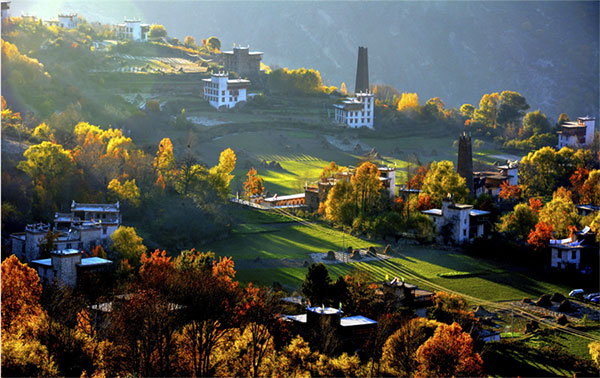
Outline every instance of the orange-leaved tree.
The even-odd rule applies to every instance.
[[[21,325],[42,313],[42,309],[39,301],[42,290],[38,275],[36,271],[26,265],[21,263],[14,254],[1,263],[1,288],[2,302],[1,311],[2,319],[1,324],[3,332],[8,331],[14,326]]]
[[[499,193],[499,196],[503,199],[508,200],[513,199],[517,200],[519,199],[521,194],[521,190],[519,186],[517,185],[510,185],[507,179],[506,181],[502,182],[501,185],[501,189]]]
[[[249,197],[255,195],[261,194],[264,190],[263,184],[265,180],[257,175],[257,170],[253,167],[247,172],[247,179],[244,184],[244,188],[246,196]]]
[[[483,362],[479,354],[474,352],[472,338],[468,333],[464,332],[458,323],[453,323],[452,325],[440,324],[436,330],[433,336],[426,341],[416,352],[416,357],[419,364],[417,376],[430,376],[440,377],[467,376],[471,377],[482,376],[483,372]]]
[[[552,236],[553,231],[553,227],[549,224],[544,222],[539,222],[535,225],[535,229],[531,231],[528,237],[527,242],[537,250],[541,249],[549,245],[549,242]]]

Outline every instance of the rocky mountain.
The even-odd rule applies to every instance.
[[[140,17],[146,22],[164,24],[170,35],[183,39],[187,34],[199,39],[215,35],[221,39],[224,50],[237,43],[265,52],[264,61],[267,65],[292,68],[303,67],[318,69],[327,84],[338,86],[343,82],[353,89],[358,46],[367,46],[369,50],[369,64],[371,83],[387,83],[405,92],[417,92],[422,103],[437,95],[449,106],[458,107],[464,103],[477,104],[483,94],[505,90],[514,90],[524,94],[533,109],[540,109],[553,118],[563,111],[573,118],[582,115],[599,115],[599,2],[536,2],[304,2],[189,2],[185,1],[163,2],[126,1],[120,6],[105,6],[116,2],[65,2],[61,7],[78,11],[87,19],[118,22],[124,17]],[[18,5],[35,15],[38,2],[24,2]],[[47,7],[38,11],[48,12]]]

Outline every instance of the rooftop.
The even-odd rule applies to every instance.
[[[98,212],[119,212],[120,205],[118,201],[114,204],[95,204],[77,203],[73,200],[71,207],[71,211]]]
[[[472,209],[469,214],[471,216],[476,216],[487,215],[491,213],[488,211],[476,209]]]
[[[33,260],[32,263],[35,264],[50,267],[52,266],[51,259],[52,258],[49,258],[45,259]]]
[[[343,327],[350,327],[355,326],[368,325],[377,324],[377,322],[376,321],[363,316],[358,315],[360,316],[345,317],[340,319],[340,325]]]
[[[276,196],[265,198],[264,201],[269,202],[281,201],[288,200],[296,199],[305,198],[305,193],[301,193],[297,194],[282,196]]]
[[[86,258],[83,258],[81,261],[80,266],[94,266],[99,265],[112,264],[112,262],[113,261],[102,258],[96,257],[90,257]]]
[[[307,321],[307,315],[305,314],[302,314],[298,315],[282,315],[283,318],[290,321],[294,321],[302,323],[306,323]]]
[[[442,210],[440,209],[428,209],[430,210],[425,210],[421,212],[424,214],[438,216],[442,216]]]
[[[340,314],[343,312],[339,309],[337,309],[329,307],[318,307],[314,306],[316,307],[307,307],[307,310],[318,314],[332,315],[335,314]]]
[[[64,250],[60,250],[52,251],[51,254],[56,255],[60,255],[64,256],[71,255],[80,254],[81,252],[80,250],[74,249],[62,249]]]

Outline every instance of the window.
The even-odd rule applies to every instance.
[[[107,228],[103,228],[102,232],[104,236],[105,235],[107,234]]]
[[[222,93],[222,95],[225,95],[225,90],[223,90]]]
[[[466,236],[467,231],[465,228],[463,231],[463,236]]]
[[[572,256],[571,259],[573,260],[577,259],[576,258],[577,251],[573,251],[571,252]]]
[[[465,217],[464,222],[465,226],[467,224],[467,220]]]
[[[71,249],[71,243],[67,243],[66,245],[66,249]]]

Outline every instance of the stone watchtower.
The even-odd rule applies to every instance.
[[[458,174],[466,180],[466,184],[470,191],[472,195],[474,194],[473,173],[472,151],[471,136],[466,134],[466,132],[462,132],[464,133],[459,137],[458,150],[458,157],[457,170]]]
[[[365,47],[359,47],[358,52],[358,56],[356,76],[355,89],[355,93],[367,93],[369,90],[369,84],[368,61],[368,49]]]

